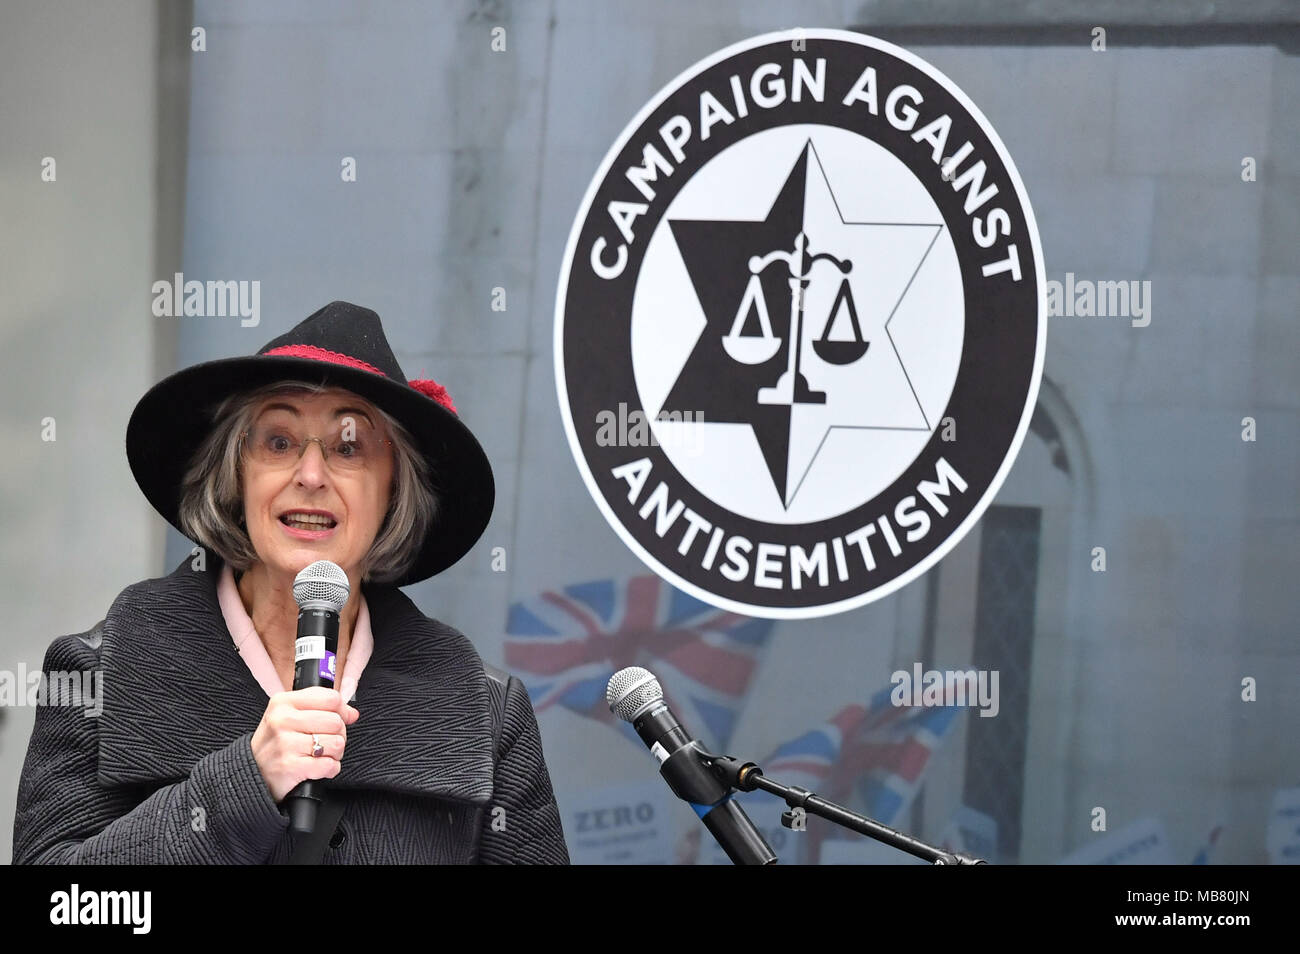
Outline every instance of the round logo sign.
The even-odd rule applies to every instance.
[[[600,165],[570,233],[557,294],[555,340],[557,390],[568,439],[587,486],[607,520],[631,549],[663,578],[702,600],[743,614],[781,618],[813,617],[851,609],[890,593],[931,568],[974,525],[1005,479],[1028,427],[1041,378],[1047,318],[1041,247],[1027,195],[1009,154],[984,116],[947,77],[906,50],[865,35],[829,29],[758,36],[714,54],[665,87],[626,128]]]

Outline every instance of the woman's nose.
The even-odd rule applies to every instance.
[[[306,445],[298,462],[297,473],[299,481],[308,486],[318,486],[324,483],[325,479],[326,464],[323,445],[318,439],[313,438],[306,441]]]

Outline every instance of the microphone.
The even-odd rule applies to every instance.
[[[628,667],[614,674],[607,685],[607,701],[613,713],[631,724],[661,764],[660,772],[676,795],[689,803],[734,864],[763,865],[776,863],[777,857],[736,801],[732,800],[732,790],[713,773],[709,764],[710,758],[698,741],[691,739],[663,700],[662,688],[652,673],[640,667]]]
[[[300,608],[295,646],[294,690],[319,686],[334,688],[339,615],[349,596],[350,586],[347,576],[339,566],[329,560],[318,560],[300,571],[295,578],[293,589],[294,597]],[[318,807],[323,798],[325,780],[309,779],[298,784],[286,796],[292,828],[297,833],[311,833],[315,827]]]

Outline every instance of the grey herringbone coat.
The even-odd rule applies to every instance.
[[[215,595],[221,562],[209,559],[207,571],[192,571],[188,559],[168,576],[131,585],[118,596],[103,621],[87,633],[56,638],[47,652],[43,667],[49,672],[102,670],[103,714],[88,718],[83,707],[40,706],[19,786],[14,836],[14,863],[284,863],[291,856],[293,838],[253,759],[250,741],[269,700],[233,646]],[[349,729],[340,775],[326,783],[328,797],[342,800],[342,814],[323,863],[568,863],[568,855],[531,703],[520,680],[485,665],[465,635],[423,614],[397,587],[364,584],[375,644],[353,702],[361,716]]]

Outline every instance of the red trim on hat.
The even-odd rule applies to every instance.
[[[359,359],[347,355],[310,345],[288,345],[275,348],[263,353],[266,356],[283,356],[296,357],[332,363],[367,371],[387,377],[381,370]]]
[[[416,379],[408,382],[411,387],[422,393],[441,404],[454,413],[458,413],[445,387],[430,379]]]

